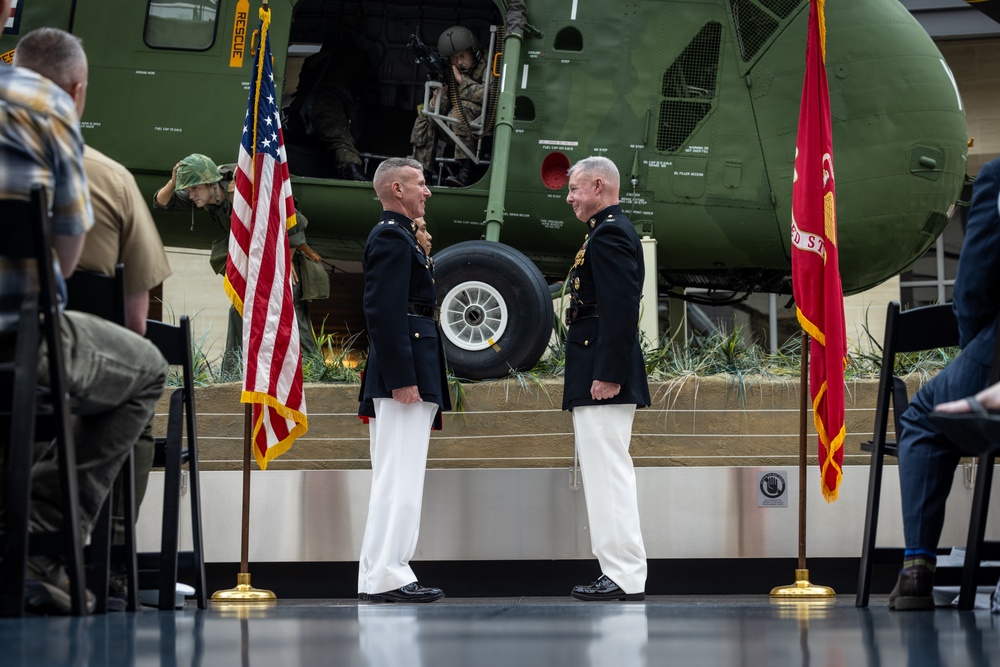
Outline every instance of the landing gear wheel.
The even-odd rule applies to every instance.
[[[543,276],[527,257],[511,247],[493,241],[468,241],[451,246],[435,255],[435,280],[441,307],[441,324],[448,363],[456,377],[467,379],[482,379],[503,377],[513,370],[531,369],[543,355],[551,336],[553,319],[552,300]]]

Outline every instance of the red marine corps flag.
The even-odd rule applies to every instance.
[[[846,344],[842,284],[839,274],[831,122],[825,63],[825,24],[822,0],[810,0],[806,61],[796,148],[792,199],[791,252],[793,291],[799,323],[811,338],[810,391],[813,403],[814,421],[819,437],[819,461],[823,494],[828,502],[836,500],[842,475],[844,424],[844,372],[846,360]]]
[[[251,78],[249,99],[236,173],[225,289],[243,318],[243,346],[244,384],[241,401],[252,404],[253,452],[261,469],[289,448],[295,439],[308,429],[302,377],[299,333],[293,305],[290,277],[291,269],[287,230],[295,224],[295,211],[276,101],[269,34],[270,10],[261,8],[260,48],[255,59]]]

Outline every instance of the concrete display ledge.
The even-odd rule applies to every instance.
[[[637,467],[744,466],[787,466],[799,464],[799,378],[784,380],[752,378],[739,383],[733,376],[692,377],[652,384],[653,406],[637,412],[631,451]],[[561,410],[562,386],[560,379],[525,385],[512,379],[462,385],[464,410],[446,414],[443,430],[432,433],[428,468],[568,468],[574,463],[571,414]],[[310,430],[268,468],[279,470],[346,470],[370,468],[368,430],[355,415],[358,389],[356,384],[310,384],[305,387]],[[242,469],[243,413],[239,384],[221,384],[196,389],[202,471]],[[867,464],[870,455],[860,451],[860,443],[871,438],[878,381],[870,380],[847,383],[845,465]],[[811,413],[807,418],[809,465],[816,465],[816,438]],[[157,409],[157,432],[164,430],[167,407],[166,392]],[[912,393],[926,377],[912,377],[906,381]]]

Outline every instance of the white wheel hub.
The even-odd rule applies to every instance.
[[[499,340],[506,328],[509,318],[506,304],[502,296],[494,287],[480,281],[469,281],[458,284],[445,295],[441,308],[441,324],[444,334],[451,343],[463,350],[478,351],[491,347]]]

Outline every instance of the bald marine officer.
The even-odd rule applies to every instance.
[[[635,475],[629,449],[635,408],[649,406],[650,398],[638,330],[639,309],[644,270],[641,244],[633,226],[619,205],[620,174],[611,159],[589,156],[570,168],[568,201],[578,219],[586,224],[588,233],[572,267],[570,303],[566,313],[567,331],[563,409],[572,411],[576,446],[579,453],[593,550],[603,574],[592,584],[574,586],[572,596],[583,601],[643,600],[647,570],[645,548],[640,530]]]
[[[417,544],[430,428],[440,428],[441,411],[451,409],[447,385],[443,346],[439,330],[432,265],[417,236],[419,218],[424,215],[425,201],[431,194],[424,180],[422,165],[411,158],[389,158],[379,165],[372,180],[375,192],[384,209],[380,219],[370,233],[363,253],[364,309],[370,345],[359,398],[361,416],[374,404],[374,418],[369,421],[373,477],[368,516],[359,559],[358,599],[373,602],[429,602],[445,597],[440,589],[421,586],[409,565]]]

